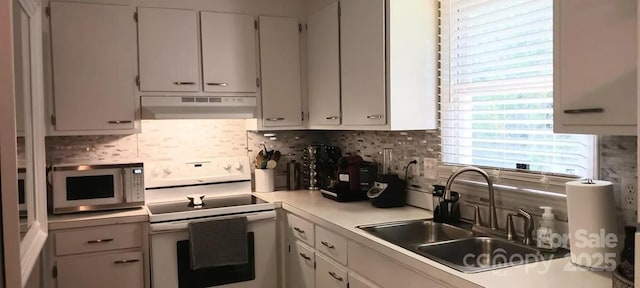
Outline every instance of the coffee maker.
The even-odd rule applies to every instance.
[[[357,155],[347,156],[343,157],[338,160],[337,177],[337,181],[333,187],[328,187],[321,189],[322,195],[327,198],[340,202],[346,202],[363,200],[367,200],[366,191],[361,188],[361,166],[365,163],[361,157]]]

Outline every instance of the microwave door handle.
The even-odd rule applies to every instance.
[[[125,168],[122,168],[121,171],[122,190],[122,202],[125,203],[127,202],[126,191],[126,170]]]

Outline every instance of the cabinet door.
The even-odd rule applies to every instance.
[[[256,30],[254,26],[255,20],[253,16],[234,14],[206,12],[201,12],[201,27],[204,92],[244,92],[255,93],[257,89],[256,78],[257,80],[256,57],[257,53],[256,46]]]
[[[133,129],[135,116],[136,30],[133,7],[112,5],[59,2],[52,2],[50,8],[53,78],[53,88],[56,123],[55,129],[61,131],[89,130]]]
[[[312,249],[297,241],[291,241],[290,248],[288,259],[289,259],[287,266],[287,287],[304,288],[313,288],[315,281],[315,270],[314,266],[315,260],[315,254]]]
[[[143,256],[142,252],[123,252],[125,253],[96,254],[83,254],[76,256],[57,257],[57,287],[72,288],[84,288],[88,287],[97,288],[109,288],[113,287],[126,288],[137,288],[144,287],[143,266]]]
[[[299,28],[298,20],[294,18],[272,17],[261,17],[259,18],[260,28],[260,49],[262,89],[261,98],[263,127],[289,126],[298,126],[302,124],[300,73]]]
[[[342,268],[338,265],[333,263],[321,256],[317,254],[316,261],[317,259],[316,278],[316,287],[329,288],[347,288],[348,283],[347,272],[344,268]]]
[[[637,1],[620,0],[610,1],[586,0],[556,0],[554,4],[554,88],[554,131],[559,132],[568,132],[602,134],[615,133],[615,126],[627,126],[628,134],[635,134],[636,114],[637,60]]]
[[[349,288],[379,288],[379,287],[365,279],[365,278],[353,272],[349,272],[348,276],[349,282]]]
[[[343,125],[384,125],[386,121],[385,32],[385,0],[341,0],[340,34],[341,72]]]
[[[341,116],[340,109],[340,59],[339,36],[338,1],[309,16],[307,27],[307,53],[308,71],[309,123],[313,125],[339,125]]]
[[[140,91],[200,91],[199,78],[197,12],[189,10],[163,9],[157,8],[138,8],[138,20],[140,87]]]

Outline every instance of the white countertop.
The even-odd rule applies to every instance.
[[[87,227],[106,225],[130,223],[147,222],[149,221],[149,213],[145,205],[144,207],[117,210],[90,212],[82,212],[56,215],[50,214],[48,216],[48,229],[51,230]]]
[[[571,264],[568,257],[473,274],[463,273],[433,261],[400,247],[377,238],[355,227],[363,225],[397,221],[431,218],[433,212],[413,207],[382,209],[373,207],[369,202],[356,202],[340,203],[322,197],[318,191],[298,190],[300,191],[280,191],[268,193],[254,193],[257,197],[270,202],[281,202],[283,209],[306,218],[320,225],[330,229],[348,238],[371,248],[423,274],[454,287],[517,287],[521,288],[560,287],[600,288],[612,286],[611,273],[607,272],[595,272],[580,270]]]

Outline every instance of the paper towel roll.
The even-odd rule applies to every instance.
[[[576,265],[590,268],[606,270],[614,270],[616,265],[616,253],[618,245],[623,245],[617,237],[616,213],[614,201],[613,186],[611,182],[594,180],[596,181],[572,181],[565,184],[567,199],[568,219],[570,238],[571,262]]]

